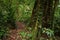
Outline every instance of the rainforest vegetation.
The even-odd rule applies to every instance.
[[[60,40],[60,0],[0,0],[0,40]]]

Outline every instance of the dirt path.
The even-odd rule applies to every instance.
[[[8,38],[7,36],[6,40],[22,40],[21,35],[20,37],[19,32],[25,29],[25,25],[23,23],[19,22],[15,23],[17,24],[17,29],[10,29],[8,34]],[[4,40],[5,40],[5,39],[4,39]]]
[[[22,30],[18,29],[16,30],[10,30],[9,34],[6,40],[22,40],[22,39],[19,34],[19,32]]]

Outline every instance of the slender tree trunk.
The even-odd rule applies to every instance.
[[[53,21],[55,9],[57,5],[58,1],[59,0],[45,0],[43,6],[43,10],[44,8],[43,12],[42,23],[42,27],[51,28],[53,27]]]
[[[40,19],[41,21],[40,16],[42,13],[39,12],[42,12],[41,8],[42,10],[41,3],[42,3],[41,0],[36,0],[34,6],[32,13],[30,25],[28,26],[32,27],[32,32],[33,36],[31,40],[37,40],[38,39],[38,35],[39,35],[41,30],[40,29],[38,26],[40,25]]]
[[[38,12],[40,8],[39,9],[40,5],[39,2],[40,4],[40,0],[36,0],[34,6],[32,13],[30,25],[29,26],[33,28],[35,27],[36,23],[37,20],[38,22],[38,15],[39,13]]]
[[[43,6],[44,4],[43,9],[45,10],[43,10],[42,23],[42,27],[53,29],[53,23],[54,17],[55,9],[57,5],[58,0],[45,0]],[[51,36],[50,40],[53,40]]]
[[[43,10],[44,8],[43,12],[42,21],[42,27],[50,28],[52,25],[51,26],[52,22],[51,24],[52,16],[51,18],[52,15],[50,14],[54,14],[51,12],[53,12],[52,8],[53,10],[53,0],[45,0],[43,6]]]

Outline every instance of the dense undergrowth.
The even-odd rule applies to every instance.
[[[15,1],[13,0],[13,3],[10,3],[8,0],[0,0],[0,39],[5,35],[6,35],[9,29],[10,24],[9,26],[7,22],[10,18],[12,21],[19,21],[25,23],[27,26],[28,29],[30,30],[30,28],[28,28],[28,26],[30,22],[30,18],[32,14],[33,6],[34,6],[34,2],[35,2],[35,0],[20,0],[20,1],[18,0],[18,1],[16,0]],[[59,29],[60,30],[60,7],[57,7],[55,14],[54,14],[54,25],[53,24],[54,27],[53,30],[52,29],[44,29],[44,28],[42,28],[43,31],[41,32],[46,33],[50,37],[54,36],[54,33],[58,36],[60,36],[59,33],[60,33]],[[22,31],[19,33],[21,35],[22,38],[26,40],[30,39],[33,36],[31,32],[29,33],[29,31],[28,32]],[[20,11],[17,13],[15,11],[17,10],[16,8],[17,8],[16,6],[16,1],[18,2],[19,1],[18,10]],[[10,5],[12,6],[10,7]],[[9,13],[11,13],[9,14]],[[13,15],[13,14],[15,14]],[[58,33],[56,34],[56,33]],[[11,0],[12,1],[12,0]],[[12,4],[12,5],[11,4]],[[11,24],[12,24],[12,23]],[[57,35],[58,34],[58,35]]]

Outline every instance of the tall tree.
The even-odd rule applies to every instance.
[[[55,8],[57,5],[58,0],[45,0],[43,6],[43,10],[44,8],[43,12],[42,23],[42,27],[51,28],[53,27],[53,20],[54,16]]]
[[[35,2],[34,7],[32,12],[31,21],[29,26],[32,27],[32,33],[33,35],[32,40],[38,40],[37,36],[38,38],[38,33],[40,36],[40,30],[41,32],[40,27],[37,27],[40,25],[41,19],[40,20],[42,13],[42,5],[41,7],[42,3],[41,5],[42,1],[43,0],[35,0]],[[34,33],[33,34],[33,32],[34,32]]]
[[[51,23],[53,11],[53,0],[45,0],[43,6],[43,12],[42,23],[42,27],[50,28],[52,25],[51,24],[53,23]]]
[[[35,2],[34,7],[32,12],[31,21],[29,26],[33,28],[34,30],[34,27],[39,25],[40,21],[40,15],[42,15],[42,11],[41,8],[42,8],[40,3],[43,3],[39,0],[35,0]]]
[[[33,32],[35,32],[35,34],[33,33],[35,36],[31,39],[34,40],[35,40],[36,36],[37,36],[41,33],[39,33],[40,29],[38,26],[40,22],[41,17],[40,19],[40,17],[41,13],[39,12],[43,12],[42,21],[42,27],[51,28],[53,27],[53,20],[55,8],[56,6],[55,5],[57,1],[55,0],[36,0],[35,3],[32,13],[30,25],[30,28],[31,26],[33,30],[34,28]],[[39,40],[39,38],[37,39]]]

